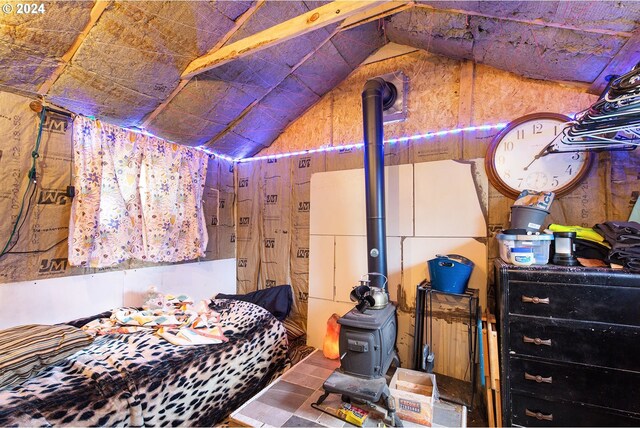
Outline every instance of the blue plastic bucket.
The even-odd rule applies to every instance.
[[[470,260],[460,255],[454,254],[450,254],[445,256],[437,254],[436,258],[427,261],[431,280],[431,287],[435,290],[441,291],[449,293],[460,294],[464,293],[467,287],[468,282],[475,264]]]

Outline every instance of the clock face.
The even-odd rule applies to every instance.
[[[552,191],[561,196],[576,187],[588,171],[591,159],[589,152],[561,153],[546,154],[536,158],[561,132],[569,118],[555,113],[538,113],[522,117],[512,122],[495,138],[489,147],[485,161],[489,177],[495,187],[504,195],[515,199],[523,190]]]

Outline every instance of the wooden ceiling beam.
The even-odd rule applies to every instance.
[[[623,75],[632,69],[640,60],[640,30],[636,30],[633,34],[594,81],[589,88],[588,92],[596,95],[600,95],[606,86],[607,82],[605,78],[610,75]]]
[[[239,30],[242,26],[265,2],[265,0],[259,0],[250,6],[241,16],[237,18],[233,26],[216,44],[207,54],[208,55],[217,51]],[[167,106],[188,83],[191,79],[181,79],[178,85],[160,105],[145,117],[141,126],[142,128],[146,128]]]
[[[456,9],[436,8],[432,6],[424,4],[416,4],[415,6],[419,8],[426,9],[438,12],[461,14],[469,16],[475,16],[498,20],[520,23],[545,27],[550,27],[586,33],[601,34],[622,37],[631,37],[633,33],[601,29],[586,28],[582,28],[564,24],[555,23],[538,19],[532,20],[520,19],[502,16],[496,16],[488,14],[460,9]]]
[[[90,12],[90,18],[84,29],[80,32],[72,45],[60,59],[60,63],[51,76],[38,88],[37,92],[41,95],[46,95],[53,85],[65,70],[73,57],[82,44],[88,34],[95,25],[103,13],[113,1],[111,0],[97,0]]]
[[[371,21],[383,18],[390,15],[395,14],[415,6],[414,1],[401,1],[393,0],[352,16],[344,20],[339,29],[343,31],[357,26],[362,25]]]
[[[181,79],[188,79],[231,61],[273,46],[309,32],[319,29],[390,1],[388,0],[365,1],[334,1],[296,17],[281,23],[248,37],[225,46],[214,52],[208,53],[192,61],[182,74]]]

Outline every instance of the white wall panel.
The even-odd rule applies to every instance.
[[[486,224],[482,206],[486,206],[488,182],[481,165],[476,160],[474,169],[469,162],[446,161],[385,167],[386,203],[387,253],[390,298],[407,309],[414,305],[416,286],[428,276],[426,262],[439,254],[456,253],[468,257],[476,264],[469,283],[470,287],[480,289],[481,304],[486,307],[487,253],[486,245],[474,238],[486,236]],[[310,266],[310,291],[307,332],[309,345],[321,348],[328,318],[334,313],[342,315],[355,307],[348,297],[352,289],[367,271],[366,242],[366,220],[364,204],[364,178],[363,169],[313,174],[311,181],[311,239],[335,240],[334,252],[314,250],[311,243]],[[399,317],[402,321],[399,328],[398,341],[405,364],[411,364],[408,360],[413,342],[412,319],[406,312],[400,312]],[[326,283],[329,279],[316,279],[334,270],[335,295],[313,284]],[[415,237],[423,234],[431,237]]]
[[[336,236],[336,255],[335,259],[336,273],[335,277],[336,291],[335,301],[350,302],[349,294],[354,286],[358,285],[361,277],[368,272],[367,259],[367,250],[366,237],[354,237]],[[401,281],[401,271],[402,270],[400,237],[389,237],[387,240],[387,268],[389,277],[388,281],[391,286],[389,290],[392,301],[397,295],[397,288]]]
[[[413,208],[414,187],[413,170],[413,164],[402,165],[385,167],[385,193],[386,205],[385,203],[387,236],[412,236],[414,231]]]
[[[362,236],[336,236],[336,258],[335,263],[336,273],[335,277],[336,291],[336,301],[346,302],[350,302],[349,295],[354,286],[358,285],[361,277],[368,272],[367,259],[367,248],[366,237]]]
[[[6,328],[18,325],[31,324],[51,324],[65,322],[99,313],[122,305],[124,290],[124,284],[122,271],[65,277],[34,281],[29,281],[3,284],[0,288],[0,299],[3,307],[0,313],[0,328]]]
[[[211,299],[218,293],[236,294],[236,259],[225,259],[196,263],[190,263],[161,266],[149,268],[124,270],[124,306],[140,306],[144,301],[147,290],[151,285],[156,286],[159,292],[166,294],[186,294],[196,301]]]
[[[311,175],[311,194],[310,231],[311,235],[359,235],[364,236],[366,232],[364,188],[364,169],[359,169],[318,173]]]
[[[334,296],[334,249],[335,245],[333,236],[324,236],[310,235],[309,264],[309,296],[322,299],[333,300]]]
[[[481,197],[474,182],[471,163],[449,160],[414,164],[415,188],[415,236],[486,237],[487,229],[485,217],[482,210],[480,202]],[[481,188],[488,189],[488,183],[482,183]]]
[[[403,240],[403,287],[407,295],[407,302],[411,304],[415,303],[415,288],[425,278],[430,279],[426,261],[434,258],[438,254],[458,254],[468,258],[475,264],[468,286],[480,289],[480,304],[486,308],[487,259],[487,252],[486,245],[472,238],[430,238],[416,237]]]
[[[42,280],[2,284],[0,288],[0,300],[3,306],[0,316],[0,329],[27,324],[51,324],[69,321],[127,305],[140,305],[143,301],[145,292],[150,285],[154,285],[162,292],[185,293],[197,300],[206,299],[219,292],[228,293],[236,293],[235,259],[219,260],[144,268],[140,269],[117,271]]]
[[[356,169],[313,174],[311,178],[311,198],[313,202],[310,217],[310,233],[322,235],[366,236],[366,219],[364,181],[364,169]],[[387,236],[413,236],[413,164],[402,165],[385,167],[386,224]]]
[[[398,289],[401,283],[402,265],[401,238],[397,237],[387,237],[387,248],[388,280],[388,290],[390,295],[390,299],[394,301],[398,301]]]

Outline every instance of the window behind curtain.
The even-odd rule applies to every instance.
[[[206,226],[202,206],[202,199],[207,167],[207,155],[194,149],[170,143],[155,137],[139,134],[108,124],[78,116],[74,125],[75,176],[76,196],[73,200],[69,240],[69,262],[73,265],[96,267],[111,266],[131,258],[159,262],[175,262],[203,256],[207,243]]]

